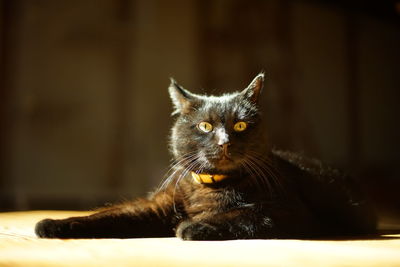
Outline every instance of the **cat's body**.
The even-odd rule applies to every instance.
[[[36,225],[36,232],[39,237],[60,238],[107,238],[154,237],[177,236],[187,240],[209,240],[271,238],[307,238],[337,235],[357,235],[375,232],[376,222],[374,214],[355,184],[349,177],[336,170],[322,164],[316,160],[311,160],[293,153],[271,150],[266,139],[262,118],[258,105],[258,99],[262,86],[264,76],[260,73],[244,91],[218,97],[196,96],[172,81],[169,91],[178,117],[172,130],[170,146],[175,162],[162,186],[149,197],[103,209],[90,216],[69,218],[62,220],[43,220]]]

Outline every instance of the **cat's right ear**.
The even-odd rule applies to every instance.
[[[174,110],[172,114],[172,115],[181,114],[186,114],[190,112],[192,110],[197,98],[196,96],[181,86],[172,78],[170,78],[171,82],[169,88],[168,88],[170,96],[174,106]]]

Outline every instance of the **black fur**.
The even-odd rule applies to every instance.
[[[224,95],[219,97],[196,95],[183,88],[172,79],[169,90],[177,118],[171,132],[170,149],[174,159],[174,163],[160,188],[148,197],[101,210],[91,216],[70,218],[62,220],[43,220],[36,225],[36,233],[39,237],[56,238],[113,238],[177,236],[185,240],[213,240],[271,238],[299,238],[322,237],[336,235],[360,235],[374,232],[376,227],[375,215],[355,183],[346,175],[316,160],[306,158],[294,153],[271,150],[265,132],[263,118],[259,109],[258,99],[263,85],[264,75],[260,73],[244,91]],[[192,179],[190,171],[199,173],[222,174],[229,178],[211,184],[199,184]],[[200,122],[209,122],[213,127],[211,131],[205,132],[198,127]],[[245,122],[248,127],[243,131],[234,131],[234,125],[240,121]]]

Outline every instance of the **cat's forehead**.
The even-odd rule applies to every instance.
[[[255,108],[246,101],[240,98],[238,93],[233,93],[220,96],[208,96],[202,98],[202,104],[197,111],[199,111],[197,115],[206,118],[210,120],[216,120],[245,119],[252,114],[254,114]]]

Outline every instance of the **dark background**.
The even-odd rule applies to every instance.
[[[216,93],[243,89],[259,71],[265,70],[267,77],[262,103],[268,120],[270,140],[276,147],[301,151],[342,168],[359,178],[384,218],[395,218],[400,208],[397,191],[400,187],[399,155],[400,25],[400,3],[395,1],[289,1],[167,0],[0,0],[0,143],[0,210],[55,209],[89,209],[106,203],[141,196],[155,187],[166,172],[169,162],[167,139],[172,121],[170,114],[172,110],[167,92],[169,77],[173,76],[184,86],[196,92]]]

